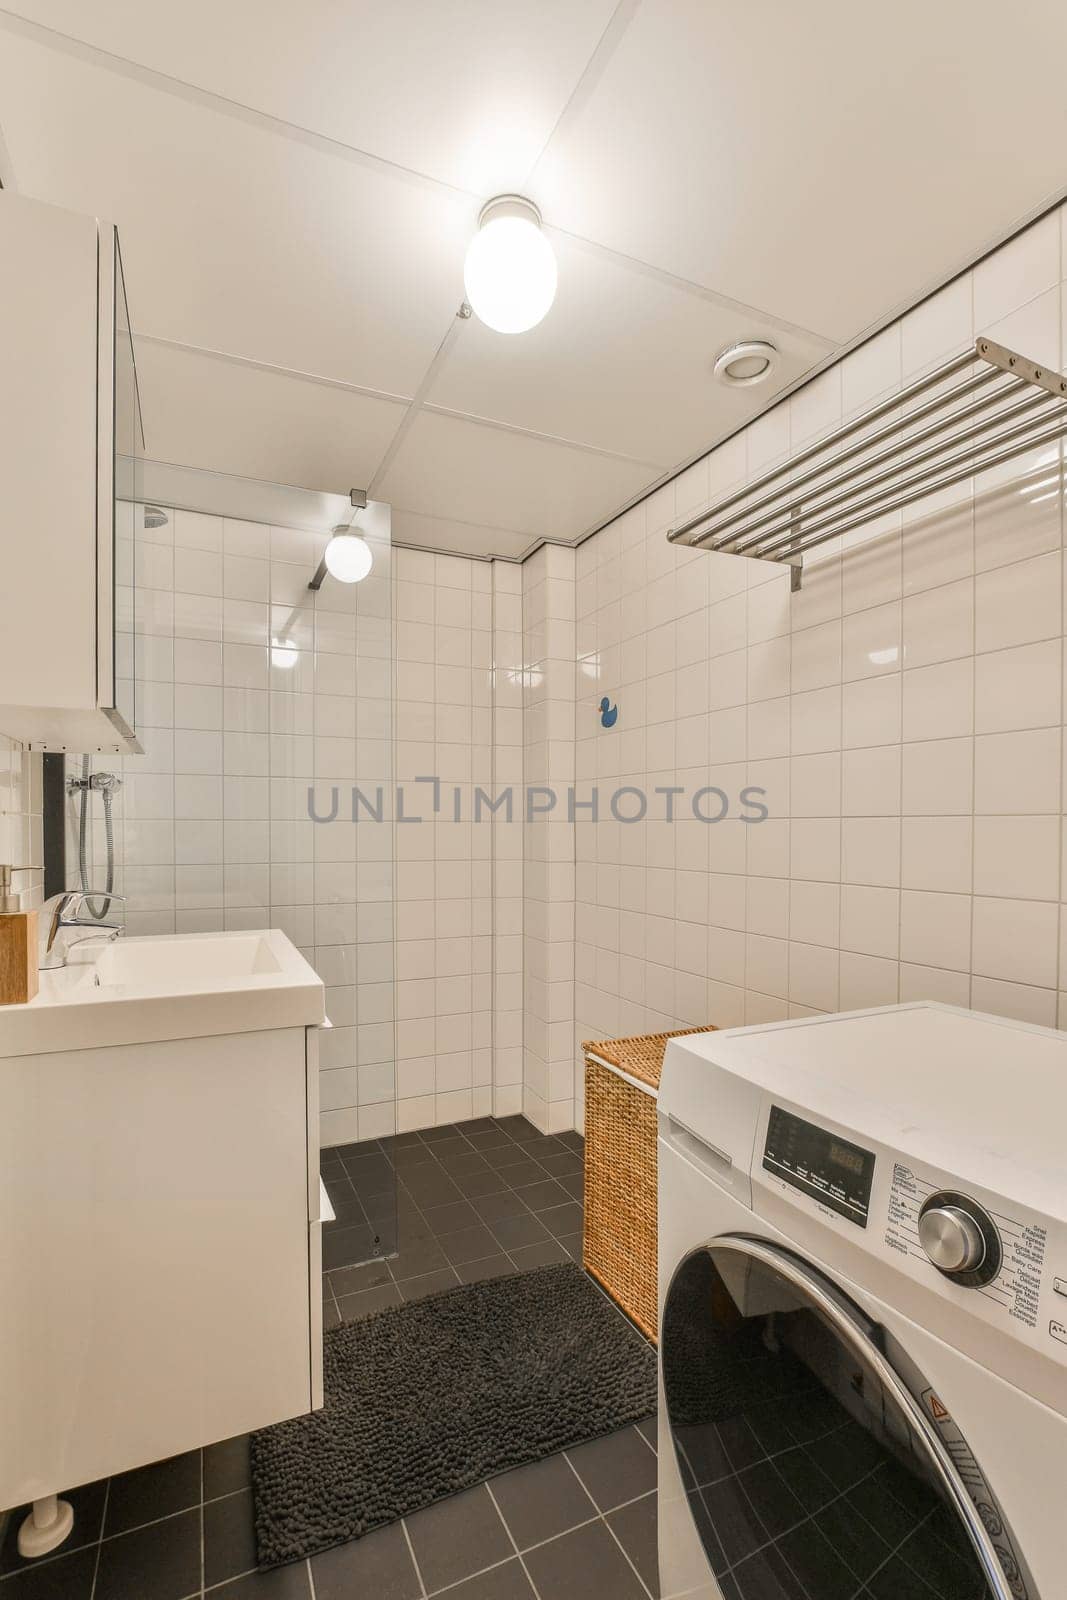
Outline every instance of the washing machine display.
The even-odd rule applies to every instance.
[[[867,1225],[875,1162],[875,1154],[774,1104],[770,1110],[762,1166],[784,1181],[862,1227]]]
[[[920,1374],[906,1382],[888,1357],[880,1331],[815,1269],[774,1245],[732,1235],[689,1255],[673,1277],[664,1306],[661,1347],[666,1416],[690,1512],[724,1600],[766,1600],[767,1596],[851,1597],[884,1600],[1036,1600],[1000,1507],[974,1460],[964,1472],[965,1440],[944,1438],[937,1409],[924,1403]]]

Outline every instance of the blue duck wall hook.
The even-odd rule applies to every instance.
[[[614,726],[618,717],[618,705],[612,705],[609,698],[605,696],[600,702],[599,706],[601,725],[605,728],[610,728]]]

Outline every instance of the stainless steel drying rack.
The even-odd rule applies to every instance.
[[[983,337],[966,350],[667,534],[671,542],[790,565],[792,589],[800,589],[803,555],[828,541],[1067,434],[1067,378]]]

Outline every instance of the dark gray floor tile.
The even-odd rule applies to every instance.
[[[630,1427],[566,1452],[579,1476],[601,1511],[607,1511],[654,1490],[656,1486],[656,1458],[636,1429]]]
[[[560,1177],[556,1180],[572,1200],[583,1202],[584,1198],[584,1174],[579,1174]]]
[[[339,1222],[324,1225],[322,1239],[323,1268],[327,1270],[364,1262],[373,1255],[375,1233],[368,1223]]]
[[[509,1252],[518,1270],[528,1270],[538,1267],[568,1261],[570,1257],[562,1245],[557,1240],[547,1239],[542,1242],[527,1246],[513,1249]]]
[[[385,1154],[394,1155],[399,1150],[422,1147],[423,1142],[418,1132],[403,1132],[383,1138],[379,1142]]]
[[[473,1153],[472,1147],[464,1137],[456,1136],[455,1138],[438,1141],[430,1146],[435,1158],[441,1165],[446,1167],[453,1160]]]
[[[378,1259],[359,1266],[353,1266],[335,1269],[329,1275],[331,1289],[337,1297],[380,1286],[389,1282],[391,1277],[390,1269],[384,1260]]]
[[[559,1142],[574,1153],[580,1155],[584,1153],[585,1140],[583,1136],[575,1130],[569,1130],[557,1135]]]
[[[99,1480],[65,1493],[62,1497],[70,1503],[74,1516],[73,1529],[56,1560],[87,1544],[95,1544],[101,1536],[107,1486],[107,1480]],[[0,1555],[0,1576],[26,1568],[41,1568],[42,1558],[28,1561],[20,1556],[17,1549],[18,1528],[31,1507],[27,1505],[11,1511]]]
[[[402,1280],[398,1286],[405,1302],[411,1302],[457,1287],[460,1281],[455,1269],[449,1267],[420,1276]]]
[[[506,1188],[474,1199],[471,1203],[478,1214],[484,1221],[491,1223],[502,1218],[525,1215],[528,1209],[520,1192]]]
[[[387,1600],[418,1600],[421,1590],[402,1524],[397,1522],[361,1538],[336,1547],[312,1558],[311,1568],[317,1600]]]
[[[360,1158],[346,1159],[343,1163],[345,1171],[357,1194],[362,1198],[391,1190],[397,1181],[393,1163],[383,1156],[365,1156]]]
[[[476,1225],[481,1219],[466,1199],[441,1206],[429,1206],[424,1209],[424,1213],[433,1233],[438,1236],[458,1231],[462,1228]]]
[[[583,1227],[584,1213],[582,1205],[574,1202],[569,1202],[550,1209],[537,1212],[539,1219],[555,1237],[560,1238],[569,1234],[580,1233]]]
[[[473,1132],[468,1135],[468,1143],[481,1153],[513,1142],[507,1133],[497,1128],[488,1130]]]
[[[330,1331],[341,1325],[341,1318],[335,1303],[331,1300],[328,1304],[324,1304],[323,1313],[323,1326],[324,1332]]]
[[[522,1147],[511,1140],[506,1143],[485,1149],[482,1153],[488,1165],[494,1169],[504,1171],[512,1167],[530,1165]]]
[[[207,1503],[203,1510],[204,1566],[205,1588],[230,1578],[248,1572],[256,1566],[253,1502],[250,1489]]]
[[[508,1187],[503,1173],[488,1168],[484,1171],[455,1175],[454,1182],[466,1199],[473,1200],[482,1196],[499,1194]]]
[[[473,1174],[486,1174],[490,1169],[482,1156],[465,1143],[462,1149],[442,1155],[438,1146],[436,1153],[443,1168],[455,1182],[462,1176]]]
[[[555,1455],[491,1479],[491,1492],[519,1549],[524,1550],[569,1530],[597,1515],[597,1508],[576,1477],[563,1455]]]
[[[346,1323],[357,1320],[365,1316],[402,1303],[402,1297],[394,1282],[377,1288],[366,1290],[339,1298],[338,1307],[341,1320]]]
[[[490,1115],[478,1118],[472,1119],[459,1124],[465,1137],[469,1138],[472,1133],[477,1133],[493,1130],[496,1126]]]
[[[540,1163],[524,1158],[520,1162],[500,1168],[501,1174],[513,1188],[520,1189],[544,1180],[547,1175],[544,1168]]]
[[[420,1130],[420,1136],[425,1144],[431,1145],[443,1141],[455,1138],[459,1131],[459,1125],[451,1124]]]
[[[209,1592],[210,1600],[311,1600],[311,1591],[306,1563],[300,1563],[264,1572],[256,1571],[227,1582]]]
[[[509,1254],[500,1253],[489,1257],[458,1265],[455,1269],[463,1283],[471,1283],[504,1276],[514,1273],[517,1269]]]
[[[510,1252],[512,1249],[544,1242],[549,1238],[549,1234],[538,1218],[531,1213],[525,1215],[499,1219],[490,1224],[491,1230],[499,1242],[501,1247]]]
[[[447,1591],[447,1600],[537,1600],[520,1561],[514,1558],[485,1572],[468,1579]]]
[[[480,1485],[418,1512],[406,1521],[418,1565],[428,1592],[459,1581],[511,1556],[513,1549],[506,1530],[484,1485]]]
[[[657,1495],[653,1492],[634,1503],[610,1513],[606,1520],[655,1600],[659,1592],[657,1533]]]
[[[581,1232],[573,1235],[561,1237],[559,1242],[573,1261],[579,1264],[583,1262],[583,1251],[584,1241]]]
[[[124,1532],[198,1505],[201,1499],[201,1452],[197,1450],[118,1475],[111,1480],[104,1531],[105,1537]]]
[[[568,1203],[572,1199],[554,1179],[542,1178],[527,1186],[517,1187],[516,1192],[528,1208],[535,1213]]]
[[[449,1263],[438,1241],[430,1235],[416,1240],[404,1242],[396,1256],[390,1259],[389,1266],[393,1279],[399,1282],[445,1268]]]
[[[539,1160],[542,1155],[563,1153],[564,1148],[555,1136],[549,1135],[540,1135],[536,1138],[525,1142],[523,1148],[528,1156]]]
[[[524,1557],[540,1600],[574,1600],[578,1597],[609,1597],[613,1600],[648,1600],[643,1587],[604,1523],[598,1520],[528,1552]]]
[[[424,1210],[432,1206],[439,1206],[462,1200],[461,1192],[444,1171],[436,1165],[432,1168],[419,1168],[402,1175],[402,1184],[419,1207]]]
[[[328,1147],[328,1159],[334,1162],[342,1162],[346,1159],[357,1158],[368,1151],[366,1141],[350,1143]]]
[[[637,1425],[638,1430],[655,1452],[658,1447],[658,1429],[656,1417],[649,1417]]]
[[[500,1246],[497,1240],[487,1227],[480,1224],[444,1236],[441,1240],[442,1248],[450,1261],[455,1265],[480,1259],[499,1253]]]
[[[583,1160],[570,1152],[564,1152],[557,1155],[548,1155],[539,1159],[540,1163],[550,1175],[559,1178],[567,1176],[577,1176],[583,1172]]]
[[[250,1464],[248,1435],[243,1435],[205,1447],[203,1453],[203,1485],[204,1499],[208,1500],[246,1488],[250,1485]]]
[[[29,1564],[0,1583],[0,1593],[4,1600],[90,1600],[97,1560],[97,1545]]]
[[[523,1116],[518,1115],[498,1120],[497,1126],[505,1131],[517,1142],[528,1142],[542,1137],[540,1131]]]
[[[200,1588],[201,1512],[196,1509],[103,1541],[100,1547],[94,1600],[166,1600],[181,1600]]]
[[[413,1144],[395,1151],[393,1157],[394,1168],[400,1178],[405,1178],[410,1173],[419,1169],[439,1170],[439,1166],[431,1148],[423,1144],[420,1139]]]

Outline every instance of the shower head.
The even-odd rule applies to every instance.
[[[167,513],[159,507],[152,505],[144,505],[144,529],[154,530],[166,525],[169,519]]]

